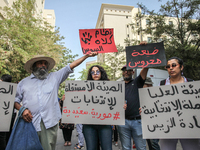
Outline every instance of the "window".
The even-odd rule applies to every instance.
[[[173,25],[173,22],[171,21],[169,21],[169,25]]]
[[[128,19],[128,16],[126,16],[126,19]]]
[[[147,41],[149,42],[147,43],[151,43],[152,41],[152,37],[148,37]]]
[[[139,26],[139,22],[137,22],[137,26]]]
[[[128,39],[129,38],[129,34],[127,34]]]
[[[127,28],[129,28],[129,25],[127,25]]]
[[[51,14],[47,14],[47,18],[52,18],[52,15]]]
[[[149,25],[150,23],[150,19],[146,19],[146,25]]]

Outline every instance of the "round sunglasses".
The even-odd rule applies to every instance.
[[[100,73],[100,71],[98,69],[95,73],[95,71],[91,71],[91,75],[96,75],[94,74],[99,75]]]

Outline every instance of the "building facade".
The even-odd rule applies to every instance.
[[[44,9],[45,1],[46,0],[35,0],[35,11],[33,15],[36,17],[38,16],[42,18],[46,21],[53,27],[52,31],[54,31],[55,27],[55,19],[56,19],[54,10]],[[12,7],[13,3],[18,0],[0,0],[0,7],[2,7],[2,8],[6,6],[8,7]],[[3,11],[0,11],[0,12],[4,18],[5,17],[6,17]],[[4,19],[2,18],[0,18],[0,19]],[[27,1],[29,0],[24,0]]]
[[[143,33],[144,32],[138,32],[139,28],[143,30],[146,29],[149,24],[150,19],[149,21],[146,16],[142,19],[138,19],[138,15],[139,15],[141,11],[139,8],[135,8],[134,6],[129,6],[110,4],[102,4],[100,10],[98,18],[96,25],[96,28],[113,28],[114,30],[114,36],[115,44],[118,45],[123,46],[123,47],[127,46],[127,43],[125,43],[125,39],[129,41],[134,40],[135,42],[146,41],[151,44],[153,38],[152,35]],[[177,19],[173,17],[165,17],[165,23],[171,25],[169,24],[177,25]],[[106,53],[101,53],[103,54],[99,54],[97,58],[97,62],[106,62]],[[162,37],[161,38],[157,40],[157,42],[161,42],[166,35],[162,35]]]

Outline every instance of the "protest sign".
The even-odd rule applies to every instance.
[[[196,81],[194,82],[189,82],[170,85],[160,86],[147,88],[143,88],[139,89],[140,104],[142,111],[141,115],[142,117],[142,124],[143,138],[148,139],[152,138],[155,139],[159,138],[163,139],[170,138],[199,138],[200,132],[200,100],[199,102],[200,96],[200,81]]]
[[[108,53],[109,52],[118,52],[115,44],[114,39],[113,29],[79,29],[79,33],[81,46],[83,54],[87,54],[89,52]]]
[[[120,125],[124,125],[125,123],[125,111],[123,108],[124,102],[125,104],[125,99],[124,90],[125,90],[123,81],[66,81],[65,92],[65,100],[63,105],[62,118],[62,122],[65,123],[69,123],[92,124],[99,124]]]
[[[154,67],[161,66],[165,66],[166,64],[166,59],[164,47],[163,42],[159,42],[161,43],[151,43],[146,45],[142,45],[132,46],[126,47],[126,55],[127,69],[139,68]]]
[[[1,133],[2,131],[6,132],[9,131],[11,120],[12,114],[13,112],[14,102],[16,91],[17,84],[6,82],[0,82],[0,121],[1,119],[0,128]]]

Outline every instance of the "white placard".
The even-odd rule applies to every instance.
[[[16,92],[17,84],[6,82],[0,82],[0,121],[1,119],[0,127],[0,131],[4,131],[5,132],[9,131],[12,115],[13,112],[14,102]]]
[[[143,138],[164,138],[162,139],[169,138],[200,138],[200,81],[193,82],[189,82],[177,84],[161,86],[147,88],[143,88],[139,89],[140,105],[142,109],[142,122]]]
[[[62,120],[63,123],[70,123],[93,124],[99,124],[120,125],[124,125],[125,123],[125,111],[123,107],[125,100],[125,94],[124,81],[68,81],[66,82],[65,91],[65,100],[63,105]]]

